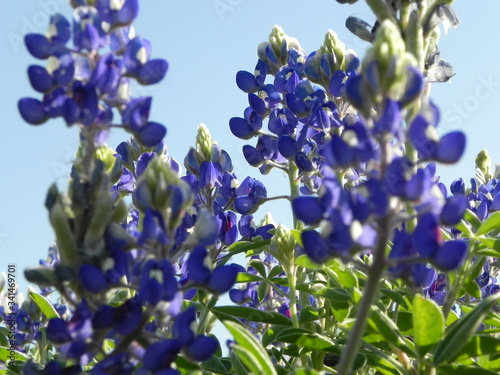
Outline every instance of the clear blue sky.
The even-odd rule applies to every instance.
[[[258,170],[248,167],[240,151],[245,142],[233,137],[228,128],[228,120],[234,116],[240,116],[247,105],[246,96],[235,85],[235,75],[238,70],[253,70],[257,60],[256,49],[259,43],[266,40],[274,24],[281,25],[288,34],[297,38],[308,53],[322,45],[325,32],[329,29],[335,30],[346,45],[361,54],[366,46],[344,28],[346,16],[354,15],[372,23],[373,19],[362,1],[353,6],[341,5],[333,0],[251,0],[188,0],[178,1],[142,0],[138,19],[135,23],[136,33],[152,41],[152,57],[166,58],[170,66],[166,79],[143,93],[154,96],[151,120],[165,124],[169,130],[166,139],[171,155],[181,162],[189,146],[193,145],[197,127],[200,122],[207,124],[213,137],[231,154],[239,180],[249,175],[259,178]],[[64,187],[77,144],[78,128],[68,128],[60,121],[53,120],[39,127],[24,124],[17,111],[17,99],[28,96],[39,97],[30,86],[26,73],[28,65],[39,63],[28,55],[22,42],[22,35],[27,32],[45,33],[49,15],[56,11],[69,16],[70,10],[65,0],[23,0],[11,3],[0,15],[1,70],[0,103],[2,138],[0,158],[4,176],[0,185],[0,271],[6,271],[8,263],[17,263],[19,281],[23,278],[22,271],[26,266],[37,264],[39,258],[45,258],[47,248],[54,241],[44,204],[47,188],[55,181]],[[440,45],[443,57],[453,65],[457,74],[449,83],[434,85],[432,97],[441,109],[442,118],[438,131],[442,133],[454,129],[462,129],[468,136],[467,152],[461,163],[454,167],[438,167],[438,172],[448,184],[456,177],[473,177],[474,156],[484,147],[489,150],[493,160],[500,162],[499,123],[494,111],[500,107],[500,34],[497,29],[500,2],[457,0],[454,8],[462,23],[458,29],[443,34]],[[280,194],[279,187],[287,183],[280,171],[273,171],[270,176],[262,177],[271,195]],[[275,218],[288,223],[290,214],[284,205],[269,205],[262,208],[272,211]],[[113,147],[129,137],[125,132],[115,131],[108,143]]]

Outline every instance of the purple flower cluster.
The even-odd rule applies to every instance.
[[[47,61],[47,66],[31,65],[28,69],[29,80],[33,88],[43,95],[42,99],[26,98],[19,100],[18,107],[23,119],[30,124],[39,125],[51,118],[62,117],[68,126],[76,124],[102,132],[113,126],[113,112],[118,111],[121,115],[121,127],[132,133],[140,143],[152,147],[160,142],[166,133],[165,126],[149,120],[152,97],[135,98],[130,96],[130,86],[133,80],[142,85],[149,85],[157,83],[163,79],[167,71],[168,65],[164,59],[150,59],[151,46],[148,40],[135,35],[132,23],[138,12],[138,0],[130,0],[120,2],[105,0],[97,1],[78,1],[72,3],[74,9],[72,23],[58,13],[51,17],[47,35],[37,34],[26,34],[25,39],[26,47],[33,57]],[[73,47],[67,46],[71,39]]]

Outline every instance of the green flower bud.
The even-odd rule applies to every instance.
[[[369,69],[373,69],[373,64],[375,64],[375,70],[370,72],[371,79],[368,80],[365,73],[365,81],[371,92],[373,102],[380,103],[383,97],[389,97],[396,100],[403,94],[405,88],[407,76],[407,70],[410,65],[417,66],[417,62],[414,56],[406,51],[406,47],[398,26],[389,20],[384,20],[377,31],[373,46],[368,50],[363,63],[363,71],[365,72]]]
[[[279,260],[281,264],[285,267],[289,267],[294,261],[294,251],[296,242],[290,231],[285,225],[279,224],[275,231],[275,233],[271,240],[270,248],[270,252],[275,258]]]
[[[488,154],[487,150],[481,150],[476,157],[475,161],[476,169],[480,171],[485,180],[484,180],[483,184],[489,181],[493,176],[491,168],[491,159]]]
[[[24,275],[28,282],[36,284],[41,287],[49,287],[54,286],[58,284],[58,278],[53,270],[45,266],[37,266],[35,267],[31,267],[24,270]]]
[[[104,165],[105,170],[107,175],[109,175],[113,183],[117,181],[121,175],[122,169],[121,159],[115,157],[116,151],[110,148],[106,144],[97,148],[95,155],[96,159],[101,161]]]
[[[269,36],[269,43],[280,63],[282,60],[282,51],[286,51],[287,47],[286,44],[287,36],[281,26],[275,25],[272,30]]]
[[[72,267],[77,267],[79,263],[79,257],[77,245],[75,237],[69,221],[69,217],[66,211],[70,209],[63,201],[62,196],[59,196],[58,200],[53,204],[49,214],[50,221],[55,233],[61,261],[62,264]]]
[[[338,38],[336,33],[332,30],[328,30],[325,37],[322,47],[318,51],[320,55],[327,55],[330,66],[331,71],[334,72],[338,70],[345,70],[345,65],[346,55],[347,51],[344,44]]]
[[[205,161],[210,161],[212,158],[212,151],[211,153],[212,145],[212,141],[210,133],[208,129],[205,124],[201,123],[198,128],[196,139],[196,147],[198,154],[202,154],[201,155]]]

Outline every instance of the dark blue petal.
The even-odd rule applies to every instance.
[[[138,4],[138,0],[126,0],[121,9],[118,10],[116,16],[114,23],[118,25],[123,26],[130,24],[137,16],[139,8]]]
[[[231,132],[237,137],[241,139],[248,139],[252,138],[255,134],[255,131],[250,124],[249,124],[247,120],[246,120],[242,118],[234,117],[230,119],[229,123]]]
[[[458,179],[452,182],[452,183],[450,186],[450,190],[453,195],[465,195],[466,189],[464,180],[461,178]]]
[[[255,203],[253,199],[248,196],[239,196],[241,197],[237,197],[234,203],[235,210],[239,213],[243,215],[246,215],[252,213],[255,209]]]
[[[28,74],[30,82],[32,86],[35,90],[43,93],[51,89],[53,85],[53,80],[51,76],[45,68],[40,66],[35,65],[31,65],[28,69]]]
[[[459,131],[454,131],[456,132],[451,132],[443,136],[439,142],[437,149],[436,156],[436,160],[443,163],[449,164],[456,163],[460,159],[464,152],[466,143],[466,138],[464,133]]]
[[[47,337],[49,340],[56,344],[62,344],[68,342],[72,340],[70,333],[67,326],[67,322],[60,318],[53,318],[49,320],[46,331]]]
[[[417,115],[412,122],[408,131],[408,136],[413,145],[418,152],[419,156],[422,161],[431,159],[435,159],[437,147],[437,141],[427,138],[427,129],[430,125],[423,115]]]
[[[442,209],[440,216],[441,221],[444,225],[449,226],[453,226],[459,223],[463,216],[466,209],[468,205],[468,201],[466,197],[462,195],[459,195],[448,198],[445,204]]]
[[[236,280],[237,275],[239,271],[238,267],[231,265],[226,265],[215,268],[206,286],[209,291],[215,294],[222,294],[230,290],[233,286]]]
[[[308,225],[317,225],[323,218],[324,213],[324,209],[321,204],[320,200],[316,197],[309,197],[303,196],[297,198],[292,201],[292,207],[293,211],[297,218],[303,222]]]
[[[240,89],[241,90],[247,93],[252,93],[258,91],[260,87],[260,85],[258,84],[254,75],[246,71],[238,71],[236,75],[236,81],[237,85]]]
[[[92,293],[97,293],[101,291],[107,287],[107,281],[101,269],[95,266],[89,264],[85,264],[79,267],[79,277],[82,284],[84,288]]]
[[[73,125],[77,122],[80,115],[80,109],[76,103],[72,98],[67,98],[64,103],[62,107],[62,115],[65,121],[67,126]]]
[[[204,361],[210,358],[217,350],[219,346],[217,341],[211,337],[205,336],[200,335],[195,338],[194,341],[185,348],[185,351],[188,357],[195,361]]]
[[[196,312],[194,306],[190,306],[190,307],[176,317],[172,329],[173,336],[181,342],[182,346],[186,346],[193,342],[195,338],[195,333],[192,328],[193,324],[192,323],[196,321]]]
[[[149,153],[142,153],[137,160],[136,167],[136,176],[139,178],[146,169],[152,159],[157,156],[157,154],[153,152]]]
[[[47,121],[48,116],[44,109],[42,102],[36,99],[32,98],[23,98],[18,101],[18,109],[24,121],[30,124],[35,125],[39,125]]]
[[[341,97],[343,93],[343,89],[345,85],[345,79],[347,78],[347,74],[341,70],[337,70],[332,76],[330,82],[329,89],[331,94],[336,97]]]
[[[40,59],[46,59],[52,55],[54,51],[52,43],[48,40],[46,36],[39,34],[27,34],[24,38],[25,44],[28,50],[33,57]]]
[[[166,60],[160,59],[152,59],[147,62],[141,67],[136,78],[139,83],[143,85],[148,85],[155,84],[162,80],[166,74],[168,69],[168,64]]]
[[[419,96],[423,89],[424,85],[424,80],[421,72],[415,66],[410,66],[408,69],[408,75],[406,81],[406,86],[404,94],[400,101],[404,104],[408,103],[414,100]]]
[[[311,231],[304,231],[302,234],[302,240],[305,252],[314,262],[319,263],[324,263],[333,256],[331,252],[330,253],[329,247],[324,238],[322,238],[318,232],[313,230]]]
[[[450,271],[458,268],[465,259],[467,254],[467,245],[464,241],[458,240],[452,240],[444,243],[439,250],[432,259],[432,263],[441,270],[446,271]]]
[[[298,152],[295,156],[295,163],[299,169],[299,170],[308,172],[312,172],[315,168],[312,162],[311,161],[304,152]]]
[[[161,369],[169,367],[174,360],[175,360],[181,349],[181,344],[179,340],[173,339],[156,342],[148,346],[144,355],[142,362],[145,369],[152,371],[157,371]]]
[[[250,145],[244,145],[243,148],[243,154],[246,160],[251,166],[258,167],[262,164],[264,160],[261,153],[254,147]]]
[[[432,258],[439,251],[441,236],[436,216],[432,213],[427,213],[420,218],[413,234],[414,244],[421,257],[426,258]]]
[[[297,147],[297,142],[291,137],[287,135],[283,135],[279,137],[278,142],[278,149],[282,156],[286,158],[294,158],[298,150]]]
[[[211,271],[205,264],[206,260],[209,256],[207,250],[202,246],[197,246],[192,251],[187,261],[187,270],[189,273],[189,279],[195,283],[204,284],[209,281],[211,275]]]
[[[153,147],[159,144],[167,133],[167,129],[162,125],[158,123],[154,122],[149,122],[141,127],[136,131],[134,133],[138,141],[142,144],[148,147]]]

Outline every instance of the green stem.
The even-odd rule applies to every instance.
[[[340,362],[338,366],[338,374],[346,375],[350,374],[364,334],[367,324],[367,320],[371,312],[371,307],[375,300],[379,290],[382,276],[386,265],[385,262],[386,258],[385,253],[387,244],[389,240],[390,216],[386,216],[379,220],[379,231],[380,235],[374,255],[373,262],[368,271],[366,286],[363,292],[363,296],[359,305],[354,326],[351,332],[346,346],[343,350]]]
[[[288,173],[290,192],[290,201],[300,196],[299,184],[297,180],[299,170],[293,161],[289,161],[288,166]],[[302,224],[293,212],[293,224],[294,228],[298,230],[302,229]]]

